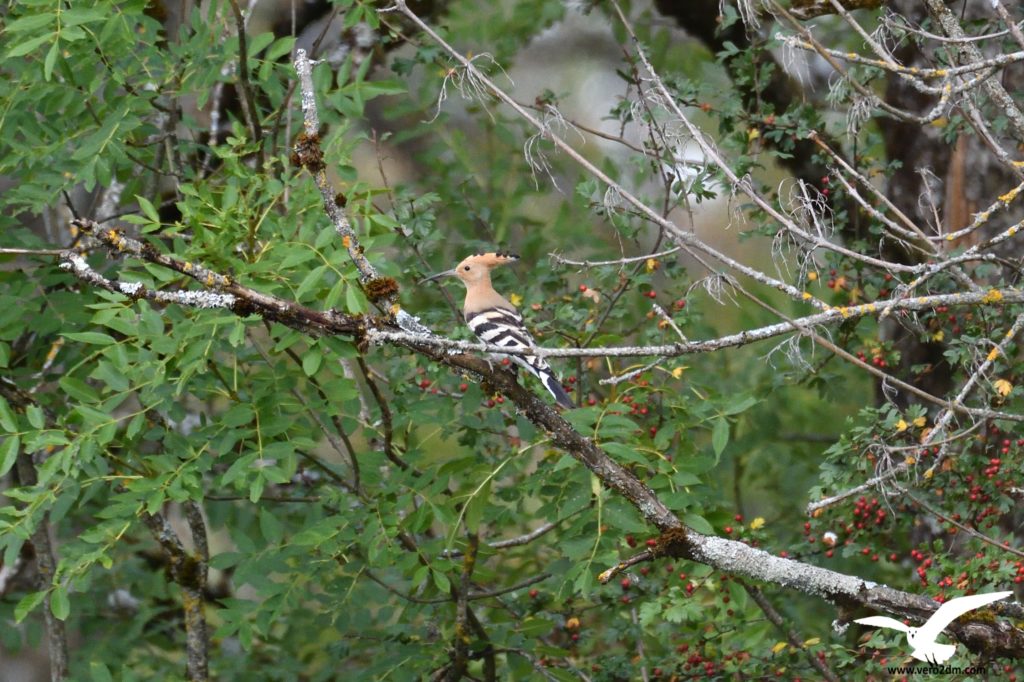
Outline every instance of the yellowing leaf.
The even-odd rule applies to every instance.
[[[773,654],[777,654],[784,650],[788,645],[786,642],[778,642],[772,647],[771,651]]]
[[[750,522],[749,527],[753,530],[757,530],[761,528],[765,525],[765,519],[762,517],[757,517]]]
[[[648,258],[645,263],[647,272],[651,272],[655,270],[660,266],[659,261],[653,258]]]
[[[944,337],[944,331],[940,330],[932,334],[932,341],[939,342],[943,341]]]
[[[516,307],[520,306],[523,300],[522,296],[518,294],[512,293],[509,297],[509,301]]]
[[[678,379],[682,377],[683,373],[687,366],[680,366],[675,368],[671,372],[673,378]]]
[[[1002,292],[996,289],[990,289],[981,300],[982,303],[995,303],[1000,301],[1003,297]]]
[[[803,644],[804,648],[817,645],[821,642],[820,638],[815,637],[807,640]]]
[[[926,417],[921,416],[914,419],[912,423],[916,427],[920,428],[925,426],[927,422]]]
[[[755,140],[760,137],[760,133],[758,129],[754,128],[748,129],[748,142],[751,142]]]
[[[908,427],[907,421],[900,419],[896,425],[896,431],[901,432],[905,431]]]
[[[1013,385],[1008,381],[1004,379],[999,379],[994,382],[994,387],[999,395],[1003,397],[1007,396],[1013,389]]]

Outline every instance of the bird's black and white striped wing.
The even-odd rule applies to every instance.
[[[500,307],[492,307],[465,315],[467,324],[476,336],[485,343],[513,349],[530,349],[535,345],[531,336],[523,324],[523,319],[516,311]],[[543,358],[530,355],[509,355],[511,360],[541,380],[547,389],[561,406],[571,409],[574,405],[551,368]]]

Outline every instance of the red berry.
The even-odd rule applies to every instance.
[[[588,288],[586,284],[580,284],[579,286],[579,290],[582,294],[582,292],[586,292]]]
[[[627,577],[621,580],[620,584],[623,590],[628,589],[631,585],[631,580]]]
[[[468,388],[468,384],[462,382],[459,386],[459,390],[460,392],[464,392],[469,389]]]
[[[528,594],[530,598],[537,598],[539,595],[539,590],[535,589],[531,589]]]

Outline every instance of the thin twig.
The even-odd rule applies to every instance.
[[[256,148],[257,160],[257,169],[262,169],[264,164],[263,135],[260,117],[249,76],[246,28],[246,24],[237,0],[229,0],[234,16],[239,44],[238,59],[239,64],[238,69],[239,83],[243,97],[239,99],[244,103],[244,107]]]
[[[747,593],[763,612],[769,621],[773,623],[786,637],[791,647],[795,650],[804,652],[807,659],[821,674],[823,678],[829,682],[839,682],[839,678],[833,673],[824,660],[813,654],[805,648],[803,641],[787,623],[781,614],[777,612],[761,590],[755,586],[748,585],[744,583],[743,587]]]
[[[576,261],[565,258],[555,253],[548,253],[553,262],[559,265],[569,265],[587,268],[620,265],[628,264],[638,262],[645,262],[650,259],[655,259],[664,257],[680,251],[681,247],[677,246],[669,249],[647,255],[602,261]]]

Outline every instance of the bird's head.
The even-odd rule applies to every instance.
[[[498,251],[472,255],[464,259],[453,269],[438,273],[424,279],[421,283],[449,276],[454,276],[459,278],[468,286],[489,278],[490,270],[495,267],[517,261],[519,256],[510,252]]]

